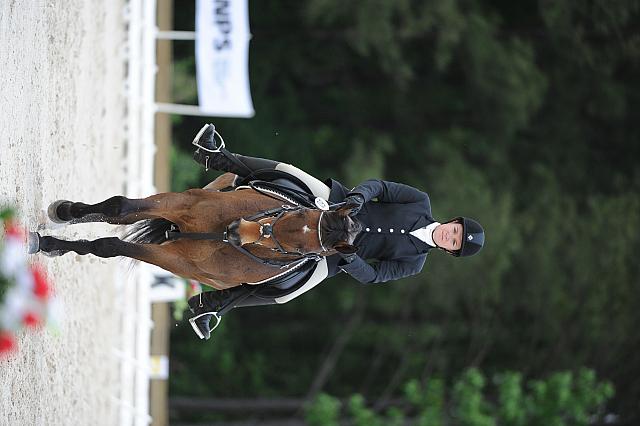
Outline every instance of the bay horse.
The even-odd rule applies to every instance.
[[[180,193],[162,193],[139,199],[115,196],[96,204],[60,200],[49,205],[48,216],[53,222],[69,224],[91,222],[105,222],[116,225],[138,224],[129,230],[125,239],[110,237],[89,241],[85,240],[69,241],[29,232],[29,249],[31,253],[42,252],[51,256],[62,255],[71,251],[81,255],[91,254],[105,258],[123,256],[156,265],[181,277],[195,280],[219,290],[237,286],[243,283],[258,284],[286,271],[289,266],[309,255],[326,256],[339,252],[352,253],[357,249],[351,245],[362,226],[348,215],[351,210],[348,205],[330,211],[292,206],[277,198],[249,189],[230,191],[218,191],[227,186],[234,175],[226,173],[202,189],[190,189]],[[202,233],[223,235],[222,241],[201,238]],[[177,239],[167,239],[172,225],[178,228]],[[196,238],[178,238],[192,234]]]

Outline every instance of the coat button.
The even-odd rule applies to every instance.
[[[403,230],[402,228],[401,233],[403,233],[404,235],[405,231],[404,228]]]
[[[371,229],[367,227],[365,230],[367,232],[371,231],[369,230]]]
[[[377,231],[380,232],[381,232],[381,228],[377,228]]]

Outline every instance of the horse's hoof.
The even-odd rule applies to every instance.
[[[73,219],[70,217],[68,218],[62,217],[58,211],[58,208],[64,204],[67,203],[71,204],[71,202],[67,200],[59,200],[50,204],[47,211],[48,216],[51,221],[57,224],[65,224],[71,221]]]
[[[65,227],[70,224],[67,222],[61,223],[53,222],[49,217],[48,210],[42,209],[38,217],[38,224],[35,231],[57,230]]]
[[[55,250],[47,251],[42,250],[40,244],[42,238],[39,233],[35,232],[29,232],[27,235],[27,240],[26,245],[28,254],[34,254],[39,253],[48,257],[58,257],[67,254],[68,250],[59,249]]]
[[[40,235],[36,232],[29,232],[27,236],[27,253],[30,254],[34,254],[39,252],[40,250]]]

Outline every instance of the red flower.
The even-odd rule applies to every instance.
[[[5,236],[15,238],[19,240],[24,240],[25,236],[25,229],[12,220],[8,220],[5,224]]]
[[[0,332],[0,355],[7,354],[12,351],[16,349],[16,343],[13,335],[7,332]]]
[[[29,312],[25,314],[23,318],[23,322],[25,326],[33,328],[38,327],[41,323],[41,321],[38,315],[32,312]]]
[[[32,265],[31,270],[34,281],[34,287],[33,291],[36,296],[41,299],[48,299],[50,287],[45,273],[39,265]]]

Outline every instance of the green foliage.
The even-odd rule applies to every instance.
[[[16,216],[16,212],[14,208],[12,207],[8,207],[0,205],[0,221],[4,221],[3,222]]]
[[[313,0],[307,4],[307,16],[310,23],[331,27],[340,25],[349,44],[358,55],[365,57],[376,57],[383,71],[390,77],[395,79],[401,84],[414,77],[411,67],[405,59],[402,50],[402,39],[408,39],[424,31],[423,25],[419,25],[420,20],[413,18],[413,8],[408,0],[390,1],[371,0],[363,2],[341,2],[334,0]]]
[[[356,426],[382,426],[382,419],[377,416],[374,412],[366,407],[365,401],[363,395],[356,394],[350,398],[348,406],[348,411]]]
[[[483,393],[485,382],[484,376],[476,369],[473,368],[465,371],[460,379],[453,385],[453,398],[455,407],[454,416],[463,426],[492,426],[496,424],[496,420],[489,414],[491,408],[484,398]]]
[[[324,393],[320,393],[315,399],[313,404],[306,409],[305,418],[309,425],[310,426],[338,426],[339,413],[341,405],[340,401],[336,398]]]
[[[471,106],[479,109],[479,113],[484,126],[493,126],[499,123],[505,136],[509,137],[527,125],[531,116],[536,113],[543,101],[547,85],[546,79],[536,65],[533,45],[514,37],[506,42],[498,40],[498,25],[493,19],[480,15],[471,15],[469,19],[468,36],[465,40],[463,61],[468,83],[472,91],[471,100],[475,105]],[[496,128],[496,133],[501,132]]]
[[[383,135],[373,135],[365,141],[359,140],[355,142],[352,153],[349,156],[344,164],[344,169],[343,174],[347,182],[361,182],[371,178],[371,176],[377,176],[384,179],[385,162],[386,156],[393,151],[393,144],[390,137]]]
[[[174,77],[172,91],[173,101],[177,103],[184,103],[188,104],[197,98],[196,67],[194,54],[192,54],[179,61],[175,62],[173,72]]]
[[[171,164],[171,172],[172,176],[171,183],[171,191],[180,192],[190,188],[196,188],[201,186],[200,182],[202,178],[202,168],[196,165],[190,154],[186,152],[178,150],[172,145],[170,158]]]
[[[514,426],[543,425],[557,426],[590,424],[600,412],[600,408],[613,396],[613,386],[607,382],[598,382],[593,370],[581,368],[575,376],[572,372],[557,372],[542,380],[530,380],[523,389],[522,373],[508,372],[494,375],[493,380],[496,389],[487,389],[485,376],[477,369],[469,368],[462,373],[446,393],[442,379],[430,379],[424,386],[414,379],[405,384],[405,397],[409,405],[402,408],[393,406],[385,417],[367,407],[364,397],[358,394],[352,396],[342,420],[358,426],[397,425],[405,424],[406,412],[416,412],[415,425],[434,426],[448,424],[475,426],[493,425]],[[313,426],[325,426],[338,424],[340,402],[334,398],[322,393],[307,409],[307,419]]]
[[[522,408],[524,405],[524,398],[522,386],[522,377],[521,373],[510,372],[499,374],[494,377],[494,382],[498,390],[498,415],[504,421],[503,425],[514,426],[522,426],[525,424],[526,414]]]
[[[555,373],[544,381],[537,380],[528,383],[532,393],[525,398],[524,405],[529,419],[529,424],[546,424],[554,426],[560,426],[568,423],[578,425],[586,425],[590,423],[590,416],[595,415],[594,410],[613,396],[613,389],[610,383],[597,383],[594,371],[584,369],[579,372],[578,380],[574,381],[574,375],[569,372]]]
[[[418,380],[410,380],[405,386],[404,391],[406,398],[410,404],[416,407],[421,407],[415,423],[419,426],[439,426],[444,425],[445,415],[445,385],[443,379],[434,378],[430,378],[423,387]]]

